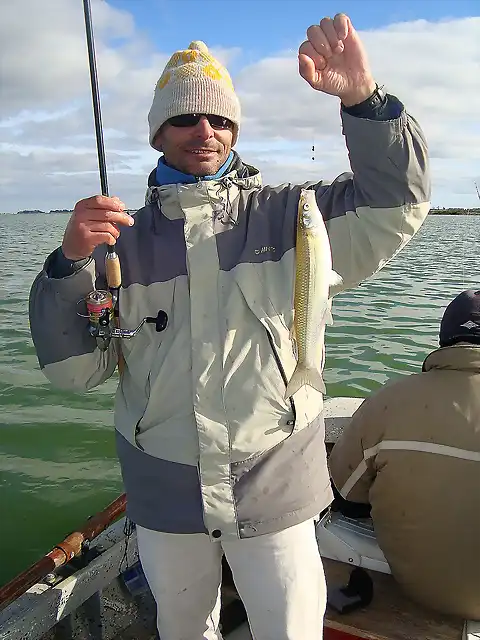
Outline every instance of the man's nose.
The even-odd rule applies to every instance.
[[[195,136],[203,139],[207,139],[214,136],[214,131],[210,124],[208,120],[205,116],[202,116],[199,121],[194,130]]]

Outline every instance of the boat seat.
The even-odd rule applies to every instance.
[[[391,573],[389,565],[377,542],[371,518],[359,519],[351,519],[337,512],[327,510],[316,524],[316,534],[320,555],[334,560],[354,566],[384,573]]]
[[[462,640],[480,640],[480,621],[465,621],[462,638]]]
[[[361,519],[351,519],[339,513],[327,510],[316,524],[316,534],[319,550],[321,556],[345,564],[386,574],[392,574],[389,565],[377,542],[371,518]],[[465,620],[462,633],[462,640],[480,640],[480,621]]]

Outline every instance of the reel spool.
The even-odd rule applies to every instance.
[[[168,324],[168,314],[163,310],[160,309],[156,317],[146,316],[135,329],[122,329],[115,327],[114,301],[111,292],[104,290],[94,290],[85,297],[78,301],[77,305],[82,302],[86,303],[88,316],[77,312],[77,315],[83,318],[88,318],[89,322],[88,328],[90,335],[96,339],[98,347],[103,351],[107,349],[112,338],[126,339],[130,339],[136,335],[145,323],[150,324],[155,324],[155,331],[161,332],[165,330]]]

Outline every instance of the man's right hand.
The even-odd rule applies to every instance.
[[[66,228],[62,244],[62,251],[66,258],[73,260],[79,260],[91,256],[95,248],[101,244],[114,245],[120,234],[117,224],[130,226],[134,225],[134,219],[124,212],[125,206],[119,198],[97,195],[77,202]]]

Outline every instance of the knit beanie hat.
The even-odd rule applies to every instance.
[[[239,100],[236,95],[230,75],[226,68],[210,54],[204,42],[200,41],[193,41],[186,50],[177,51],[172,55],[156,85],[153,102],[148,115],[148,119],[150,131],[149,138],[150,145],[154,148],[153,139],[164,122],[173,116],[193,113],[212,114],[227,118],[234,123],[233,140],[232,147],[236,142],[240,125],[241,111]]]
[[[460,342],[469,342],[475,344],[480,344],[480,290],[465,290],[449,303],[445,311],[440,326],[439,341],[441,347],[448,346]]]

